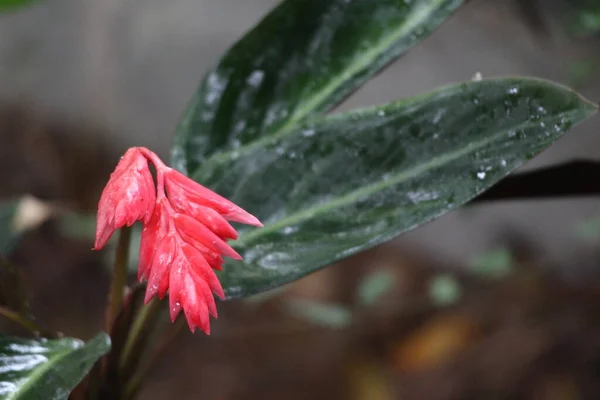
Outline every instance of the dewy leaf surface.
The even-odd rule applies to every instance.
[[[172,155],[173,166],[185,173],[192,174],[206,158],[217,152],[245,145],[261,137],[292,129],[309,116],[329,110],[385,66],[425,38],[453,13],[464,0],[285,0],[227,52],[215,68],[208,72],[184,114],[177,129]]]
[[[110,349],[110,338],[104,333],[100,333],[87,343],[71,338],[65,338],[57,340],[33,340],[4,336],[0,336],[0,399],[7,400],[29,400],[33,399],[56,400],[63,400],[67,398],[71,391],[85,376],[97,360]]]
[[[569,89],[543,80],[520,78],[507,78],[468,82],[451,86],[411,99],[307,122],[297,129],[270,136],[213,157],[202,165],[193,178],[243,207],[258,217],[266,226],[260,229],[240,228],[240,239],[232,243],[244,258],[243,262],[229,262],[219,276],[229,297],[245,296],[284,284],[341,259],[381,243],[460,206],[495,183],[560,137],[573,125],[596,113],[596,107]]]

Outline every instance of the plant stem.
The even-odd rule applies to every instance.
[[[132,231],[131,227],[124,227],[120,229],[120,234],[115,260],[113,275],[110,292],[109,301],[106,317],[105,326],[106,331],[111,333],[113,323],[121,308],[123,303],[124,292],[124,288],[126,284],[127,272],[127,266],[129,258],[130,240]]]
[[[124,392],[123,398],[126,400],[131,400],[135,398],[148,372],[155,363],[165,352],[179,334],[185,325],[185,318],[178,318],[174,325],[173,324],[162,337],[156,348],[144,363],[138,367],[126,386]]]
[[[55,338],[59,336],[47,330],[29,318],[5,307],[0,306],[0,315],[13,322],[19,325],[37,337],[41,336],[49,338]]]
[[[157,318],[161,303],[155,298],[147,304],[142,306],[135,318],[126,343],[123,350],[122,356],[120,360],[120,375],[124,376],[134,367],[138,360],[140,354],[140,346],[143,346],[147,339],[150,332],[150,328],[153,324],[155,319]]]

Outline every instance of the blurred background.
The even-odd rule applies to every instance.
[[[592,199],[519,202],[468,207],[438,219],[395,240],[273,292],[222,304],[210,337],[183,331],[149,374],[141,399],[382,399],[600,399],[600,200]],[[27,202],[31,224],[9,258],[24,270],[34,310],[46,324],[67,334],[89,339],[101,326],[109,276],[105,254],[91,253],[92,238],[74,233],[91,229],[57,216],[46,207],[93,212],[102,188],[120,155],[131,145],[146,145],[167,159],[173,132],[179,116],[206,71],[220,55],[279,2],[274,0],[43,0],[0,17],[0,199],[31,195],[45,203]],[[472,0],[436,32],[352,96],[339,109],[348,109],[406,97],[481,73],[483,77],[517,75],[544,77],[572,86],[594,102],[600,100],[600,12],[595,0],[585,1],[537,0]],[[575,129],[523,169],[583,158],[600,159],[600,123],[597,117]]]

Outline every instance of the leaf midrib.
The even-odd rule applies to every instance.
[[[448,0],[434,0],[426,5],[418,4],[409,14],[405,19],[405,23],[400,25],[381,40],[377,46],[373,46],[359,57],[357,62],[351,63],[348,68],[341,73],[327,85],[313,95],[310,100],[302,103],[303,106],[295,110],[291,117],[280,128],[280,130],[285,130],[302,119],[318,106],[339,87],[348,80],[355,74],[374,62],[376,58],[383,54],[383,50],[390,47],[402,37],[415,29],[425,21],[433,12],[437,11],[439,5]]]
[[[375,61],[378,56],[382,54],[383,50],[390,47],[403,36],[414,30],[425,21],[433,13],[437,11],[439,6],[447,0],[434,0],[426,5],[416,6],[404,20],[408,22],[399,26],[398,29],[391,31],[389,35],[384,36],[377,46],[373,46],[360,57],[345,70],[336,76],[339,76],[313,95],[309,100],[302,103],[302,106],[295,110],[291,117],[272,134],[256,140],[235,149],[237,153],[245,152],[263,144],[265,142],[285,135],[294,131],[295,125],[301,121],[325,99],[339,87],[345,81],[351,78],[355,74]],[[218,162],[227,158],[231,151],[226,151],[212,154],[203,163]]]
[[[333,209],[352,203],[359,198],[376,192],[391,186],[399,184],[423,173],[441,166],[479,149],[495,141],[499,138],[508,134],[508,132],[521,129],[526,129],[533,126],[539,125],[539,122],[527,121],[503,130],[476,142],[472,142],[465,146],[457,150],[441,155],[426,162],[415,166],[403,172],[398,173],[395,177],[366,186],[356,190],[327,203],[299,211],[288,216],[270,225],[267,225],[260,229],[252,231],[246,234],[241,234],[239,239],[233,243],[233,247],[238,248],[255,238],[274,232],[282,228],[296,224],[303,220]],[[565,112],[552,118],[551,120],[559,119],[573,116],[579,113],[586,113],[578,109],[573,111]],[[565,132],[559,135],[553,136],[554,140]],[[574,118],[577,122],[579,119]],[[507,173],[511,172],[507,169]]]

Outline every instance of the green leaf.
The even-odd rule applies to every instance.
[[[460,284],[452,274],[441,274],[434,277],[429,284],[429,294],[434,303],[440,306],[448,306],[457,302],[460,298],[462,290]]]
[[[261,292],[245,298],[245,303],[257,306],[278,296],[285,292],[285,287],[279,287],[274,289]]]
[[[329,110],[388,64],[431,33],[462,4],[462,0],[288,0],[283,2],[227,52],[215,68],[208,72],[183,116],[176,133],[172,156],[173,165],[182,172],[193,173],[207,157],[213,153],[246,145],[262,136],[273,135],[295,128],[297,124],[312,115]]]
[[[597,61],[592,59],[584,60],[575,61],[570,64],[570,68],[569,77],[570,86],[576,89],[583,88],[592,82],[592,80],[597,73],[599,65]]]
[[[7,201],[0,203],[0,254],[8,254],[12,249],[15,244],[18,235],[16,233],[14,224],[17,210],[19,204],[19,200],[14,200],[12,201]]]
[[[68,237],[76,239],[85,239],[93,241],[95,239],[96,221],[96,215],[94,214],[74,212],[69,211],[63,213],[58,220],[58,227],[61,233]]]
[[[220,155],[205,163],[193,178],[253,213],[266,225],[263,229],[241,227],[240,238],[232,244],[244,258],[243,262],[228,262],[220,276],[228,297],[245,296],[287,283],[329,264],[389,240],[402,233],[458,207],[489,187],[551,144],[572,126],[595,113],[598,108],[567,88],[543,80],[520,78],[504,78],[469,82],[451,86],[410,99],[372,108],[336,115],[306,123],[298,129],[269,137]]]
[[[11,11],[18,8],[22,7],[34,2],[36,0],[0,0],[0,12]]]
[[[13,265],[0,255],[0,305],[5,306],[14,311],[20,314],[27,315],[29,314],[29,303],[26,295],[24,282],[20,271]]]
[[[0,305],[22,314],[28,314],[29,307],[21,274],[21,272],[4,257],[10,253],[16,243],[19,236],[15,229],[15,220],[20,200],[13,200],[0,203]]]
[[[572,34],[583,36],[589,36],[597,34],[600,32],[600,5],[597,0],[591,0],[576,7],[575,15],[570,24],[570,30]]]
[[[360,304],[364,306],[371,306],[384,295],[392,289],[396,283],[396,278],[393,272],[388,269],[381,269],[371,273],[362,279],[357,290],[357,299]]]
[[[471,272],[489,279],[497,279],[505,277],[510,273],[513,262],[513,256],[510,250],[505,248],[499,248],[477,256],[469,263],[469,268]]]
[[[352,311],[343,306],[335,304],[325,303],[313,300],[305,299],[287,299],[285,303],[286,308],[289,313],[297,317],[305,320],[314,324],[330,328],[338,329],[348,327],[351,323],[353,319]]]
[[[576,226],[576,232],[581,239],[592,242],[596,241],[600,239],[600,217],[593,217],[586,220],[579,222]]]
[[[56,400],[66,399],[71,391],[85,376],[97,360],[103,355],[107,353],[110,347],[110,337],[104,333],[100,333],[87,343],[71,338],[65,338],[58,340],[43,340],[39,341],[5,336],[0,337],[0,399],[15,400],[19,399],[28,400],[33,399]]]
[[[62,215],[58,222],[60,232],[68,237],[79,239],[88,239],[92,242],[95,238],[96,220],[96,214],[86,214],[75,212],[67,212]],[[139,250],[141,238],[142,224],[137,221],[132,227],[128,266],[128,274],[133,275],[137,274],[139,255]],[[112,271],[114,267],[113,263],[116,256],[116,245],[118,241],[118,235],[114,234],[110,239],[103,253],[104,265]]]

